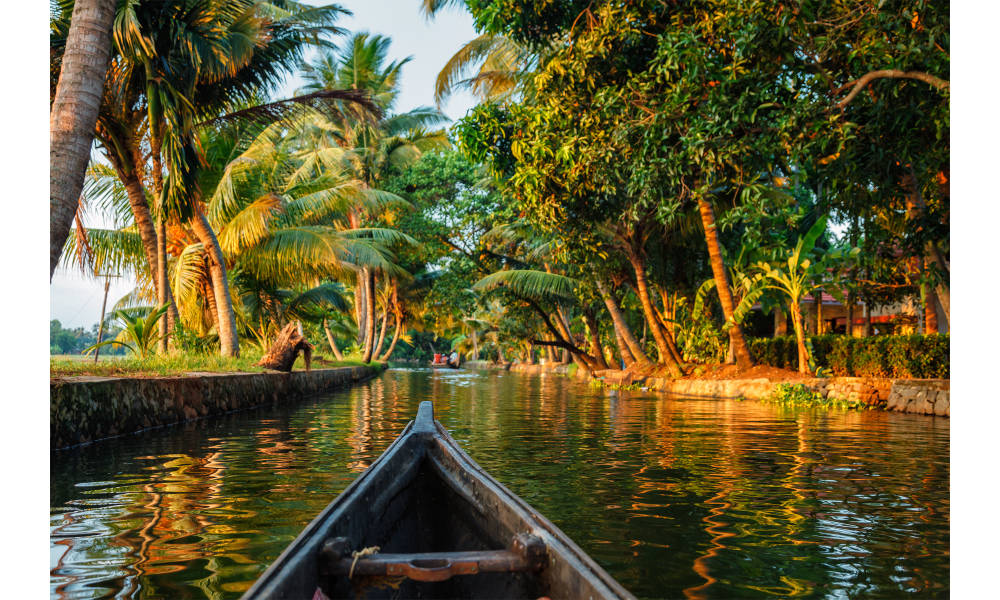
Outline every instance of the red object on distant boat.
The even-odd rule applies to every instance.
[[[442,362],[441,359],[442,354],[434,354],[434,356],[433,363],[438,364]]]

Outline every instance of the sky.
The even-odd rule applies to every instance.
[[[391,40],[389,60],[413,59],[403,67],[401,83],[402,90],[396,109],[403,112],[422,106],[433,105],[434,82],[442,67],[467,42],[477,37],[471,15],[466,11],[443,11],[429,22],[419,12],[420,0],[347,0],[338,3],[354,15],[342,18],[337,24],[351,33],[362,31],[388,36]],[[68,270],[59,268],[53,278],[50,287],[50,320],[58,319],[64,328],[90,327],[100,319],[105,282],[82,274],[79,268]],[[454,121],[460,118],[476,103],[467,93],[455,93],[443,107],[443,112]],[[111,280],[107,304],[109,309],[134,287],[134,281],[128,276]],[[297,74],[288,78],[277,98],[291,97],[305,83]],[[109,226],[98,215],[92,214],[86,224],[91,227]],[[346,35],[333,41],[347,40]],[[307,0],[310,5],[321,3]]]

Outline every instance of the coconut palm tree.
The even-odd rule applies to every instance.
[[[80,0],[76,2],[59,2],[52,16],[52,37],[64,40],[58,58],[54,54],[50,71],[57,81],[50,110],[50,281],[59,261],[75,215],[89,160],[111,46],[111,28],[115,15],[116,0]]]
[[[344,88],[368,90],[373,101],[383,114],[374,119],[361,119],[358,111],[345,110],[342,118],[314,124],[313,145],[317,152],[329,157],[339,155],[342,162],[366,188],[376,188],[392,170],[404,168],[418,159],[424,151],[449,145],[444,130],[433,131],[428,129],[445,121],[445,116],[432,107],[420,107],[401,114],[393,114],[400,93],[399,80],[401,68],[412,59],[388,62],[389,38],[361,32],[354,35],[339,54],[323,50],[316,61],[302,64],[307,84],[299,93]],[[363,265],[360,275],[356,305],[359,329],[359,344],[364,343],[363,361],[369,362],[375,351],[375,334],[376,270]],[[350,214],[348,223],[351,229],[360,229],[363,220],[376,218],[377,213],[356,211]]]

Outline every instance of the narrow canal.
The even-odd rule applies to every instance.
[[[949,597],[949,420],[924,416],[789,409],[749,402],[668,399],[660,394],[597,389],[573,379],[492,371],[437,371],[401,368],[363,384],[282,407],[250,410],[50,453],[50,596],[54,598],[238,598],[308,523],[391,443],[425,399],[434,400],[436,416],[470,455],[493,476],[549,518],[630,591],[640,598],[807,598]]]

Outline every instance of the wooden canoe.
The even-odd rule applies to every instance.
[[[430,364],[432,368],[445,368],[458,369],[461,367],[458,365],[453,365],[446,363],[436,363],[432,362]]]
[[[434,417],[431,401],[421,402],[417,416],[383,454],[341,494],[301,533],[244,595],[243,600],[334,598],[507,598],[630,599],[634,598],[553,524],[485,472],[458,445]],[[378,546],[378,552],[354,557],[352,553]]]

